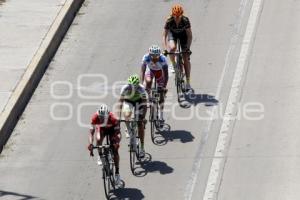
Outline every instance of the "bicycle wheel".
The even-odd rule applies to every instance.
[[[109,177],[110,185],[113,187],[109,189],[113,189],[114,191],[115,187],[115,164],[114,162],[112,150],[110,149],[109,153],[110,155],[108,160],[109,162],[108,161],[109,165],[109,174],[110,172]]]
[[[155,124],[154,122],[156,130],[160,131],[159,130],[161,121],[160,123],[160,121],[158,116],[160,116],[158,114],[159,110],[159,106],[158,101],[154,106],[154,118],[155,116],[154,120]]]
[[[110,199],[110,190],[111,186],[109,185],[111,185],[108,167],[107,168],[107,163],[103,163],[102,173],[103,179],[103,183],[104,187],[105,195],[107,199]]]
[[[133,145],[134,144],[130,144],[130,168],[132,173],[134,174],[135,164],[135,156],[136,152],[135,154],[135,149]]]
[[[180,94],[182,93],[182,89],[181,91],[182,88],[181,86],[182,80],[182,75],[180,63],[180,55],[176,55],[176,69],[175,80],[177,92],[178,98],[179,100]]]
[[[149,118],[150,123],[151,139],[154,144],[155,127],[154,111],[154,107],[153,102],[150,106],[150,117],[149,115],[150,120]]]
[[[140,141],[139,137],[136,137],[136,142],[135,140],[136,144],[136,153],[135,151],[136,159],[139,161],[141,161],[140,156]]]

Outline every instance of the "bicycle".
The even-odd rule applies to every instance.
[[[181,50],[180,41],[181,40],[177,39],[176,50],[175,52],[168,52],[165,54],[170,55],[175,55],[175,60],[176,64],[174,68],[175,72],[175,84],[177,92],[178,102],[180,102],[180,97],[186,92],[185,84],[186,86],[184,78],[185,76],[183,72],[183,65],[184,67],[183,56],[181,56],[185,53],[190,53],[190,51],[183,51]]]
[[[135,117],[134,119],[130,120],[120,120],[120,122],[130,123],[129,124],[129,131],[128,129],[129,137],[129,142],[128,147],[129,145],[130,161],[130,168],[133,175],[135,174],[134,172],[135,168],[136,160],[141,161],[140,154],[140,146],[141,144],[140,139],[138,135],[138,122],[142,120],[137,120]],[[146,120],[144,120],[142,121],[146,122]]]
[[[153,85],[154,85],[151,89],[149,101],[150,103],[150,107],[149,119],[150,123],[151,139],[154,144],[155,144],[154,138],[155,139],[154,134],[155,136],[155,130],[159,130],[163,124],[163,121],[159,119],[160,104],[159,104],[161,96],[161,92],[164,92],[162,88],[157,85],[155,77],[154,77],[153,81],[154,81]]]
[[[115,175],[115,171],[114,168],[115,168],[112,150],[111,146],[108,142],[108,138],[107,141],[107,145],[93,146],[93,149],[98,149],[98,152],[100,157],[102,161],[102,175],[104,187],[105,195],[107,199],[110,199],[110,194],[113,189],[114,191],[116,187],[115,178],[114,180]],[[103,152],[101,155],[100,152],[103,151]]]

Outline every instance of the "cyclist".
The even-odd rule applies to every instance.
[[[191,91],[190,80],[190,70],[191,72],[190,56],[191,52],[190,49],[192,41],[192,36],[191,25],[188,17],[187,17],[183,15],[184,11],[182,6],[180,4],[176,4],[172,7],[171,12],[171,14],[167,19],[165,23],[163,35],[164,54],[166,55],[167,51],[167,49],[171,52],[175,52],[177,39],[181,40],[180,41],[180,44],[182,51],[186,51],[190,52],[188,53],[183,54],[184,66],[186,78],[186,87],[187,91]],[[170,55],[170,60],[172,65],[175,66],[175,59],[174,55]]]
[[[96,139],[97,145],[102,145],[103,140],[105,136],[109,137],[110,143],[112,145],[114,157],[115,167],[115,180],[117,184],[120,184],[121,180],[121,178],[119,172],[119,154],[118,152],[120,140],[120,128],[119,123],[117,119],[113,113],[109,111],[107,105],[103,104],[97,109],[97,112],[92,115],[91,121],[91,125],[89,137],[89,143],[88,148],[90,152],[90,156],[93,156],[93,150],[94,134],[96,131]],[[100,156],[99,156],[97,161],[98,165],[102,165],[101,157],[102,153],[100,150]]]
[[[143,56],[141,68],[141,82],[144,83],[145,88],[149,95],[153,79],[155,76],[157,85],[161,88],[160,93],[160,108],[159,118],[162,122],[164,121],[163,114],[163,106],[165,94],[167,90],[166,89],[167,84],[168,80],[168,67],[167,60],[165,56],[161,54],[161,50],[159,46],[157,45],[153,45],[149,48],[149,52]]]
[[[140,84],[140,80],[138,76],[139,75],[131,75],[128,79],[128,84],[124,86],[121,90],[121,93],[119,101],[119,115],[121,118],[121,113],[123,113],[125,120],[129,120],[132,114],[133,108],[134,110],[134,114],[137,118],[139,120],[138,123],[138,135],[140,139],[141,142],[140,157],[144,157],[145,155],[144,144],[144,121],[147,109],[147,93],[143,85]],[[129,123],[126,123],[127,130],[129,130]]]

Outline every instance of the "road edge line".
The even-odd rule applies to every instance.
[[[84,0],[66,0],[64,5],[59,12],[47,33],[41,43],[41,44],[30,62],[25,72],[10,97],[0,116],[0,154],[2,151],[4,146],[8,140],[14,128],[27,105],[30,99],[44,74],[46,70],[48,65],[51,61],[73,21]]]

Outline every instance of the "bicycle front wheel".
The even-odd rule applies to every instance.
[[[105,195],[107,199],[110,199],[110,192],[111,184],[109,176],[109,172],[107,172],[107,168],[104,166],[102,170],[103,178],[103,183],[104,187]]]
[[[155,110],[154,105],[151,105],[150,108],[150,123],[151,139],[154,144],[155,134]]]
[[[133,145],[134,144],[130,144],[130,168],[133,175],[134,173],[135,168],[135,164],[136,160],[135,162],[136,157],[135,159],[136,154],[135,149]]]

